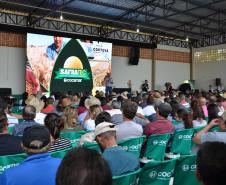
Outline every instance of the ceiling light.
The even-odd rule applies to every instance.
[[[141,32],[140,31],[139,26],[136,30],[137,33]]]
[[[185,40],[188,42],[189,40],[188,35]]]
[[[61,11],[60,20],[63,20],[63,16]]]

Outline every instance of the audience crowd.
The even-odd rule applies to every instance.
[[[38,184],[49,185],[86,184],[111,185],[112,181],[112,176],[117,176],[134,171],[140,168],[139,158],[133,154],[125,151],[117,143],[120,141],[145,135],[147,139],[149,136],[168,133],[171,134],[181,130],[193,128],[200,128],[192,139],[194,143],[200,149],[197,154],[197,177],[204,185],[223,184],[223,174],[226,168],[224,164],[226,157],[222,154],[226,147],[226,94],[221,94],[217,92],[211,92],[190,91],[184,92],[174,91],[166,92],[152,91],[146,92],[137,92],[117,94],[114,92],[107,94],[98,91],[94,97],[88,93],[82,96],[80,94],[71,92],[64,94],[58,92],[52,93],[49,97],[31,94],[28,97],[25,93],[22,100],[18,101],[10,97],[0,97],[0,156],[25,153],[29,156],[19,165],[5,171],[0,177],[0,185],[33,185]],[[70,140],[65,138],[61,138],[61,133],[85,132],[79,139],[78,144],[80,147],[72,149],[72,144]],[[60,159],[51,157],[50,153],[65,149],[71,149],[66,155],[62,161]],[[82,146],[87,143],[97,143],[101,151],[101,155],[95,151],[83,148]]]

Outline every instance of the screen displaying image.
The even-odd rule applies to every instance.
[[[108,43],[86,40],[81,40],[62,37],[57,36],[53,36],[34,34],[29,33],[27,36],[27,52],[26,75],[26,91],[30,94],[36,94],[38,91],[45,92],[51,91],[51,80],[54,80],[53,75],[60,72],[53,71],[56,62],[61,63],[64,68],[69,69],[73,69],[82,70],[86,70],[85,68],[83,69],[85,61],[88,59],[89,65],[91,69],[93,84],[93,90],[96,90],[102,88],[104,78],[106,74],[111,72],[112,47],[112,43]],[[64,86],[64,91],[68,90],[65,88],[69,87],[68,91],[73,85],[73,91],[78,93],[82,89],[76,88],[76,83],[82,83],[82,80],[78,80],[80,78],[72,75],[70,76],[74,78],[78,78],[77,80],[66,79],[62,77],[65,83],[68,82],[74,83],[67,86]],[[75,45],[74,49],[68,45],[73,43]],[[85,53],[81,58],[80,53]],[[80,88],[82,84],[77,84]],[[59,80],[59,76],[58,79],[56,77],[55,79]],[[83,88],[86,88],[84,84]],[[82,90],[86,91],[86,89]]]

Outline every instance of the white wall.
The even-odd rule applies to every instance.
[[[209,88],[210,83],[214,88],[215,86],[215,79],[217,78],[221,78],[221,81],[224,85],[225,88],[226,84],[226,71],[225,73],[226,65],[226,61],[220,61],[222,62],[217,62],[195,63],[194,71],[195,75],[195,87],[201,89],[206,90],[210,89]]]
[[[179,85],[185,80],[189,80],[190,76],[190,64],[188,63],[171,62],[165,61],[158,61],[157,59],[156,64],[156,89],[161,90],[165,90],[165,85],[164,87],[165,82],[171,82],[173,86],[173,88],[178,88]]]
[[[123,88],[128,87],[127,83],[129,79],[130,80],[132,81],[132,89],[135,90],[140,90],[140,86],[146,78],[149,82],[150,88],[151,86],[150,82],[151,82],[152,67],[152,63],[150,59],[140,59],[139,63],[136,67],[136,65],[128,65],[128,62],[129,58],[127,57],[119,57],[113,56],[112,61],[112,75],[114,82],[114,86],[117,88]],[[156,61],[156,89],[160,90],[164,90],[165,88],[164,86],[165,82],[172,82],[174,88],[177,88],[184,80],[188,80],[190,77],[190,64],[186,63],[173,62],[163,61]]]
[[[25,68],[26,50],[23,48],[4,47],[0,47],[0,88],[12,88],[12,94],[20,94],[24,92],[25,90]]]
[[[151,82],[151,72],[152,70],[151,59],[140,59],[138,65],[129,65],[129,58],[127,57],[121,57],[113,56],[112,59],[112,77],[114,81],[114,86],[117,88],[128,88],[128,83],[127,85],[128,80],[131,80],[132,82],[132,90],[141,90],[141,85],[144,81],[145,80],[149,80],[147,81]],[[149,82],[149,84],[151,88],[151,84]]]
[[[207,90],[209,89],[209,85],[212,85],[214,88],[215,86],[215,79],[217,78],[221,78],[221,80],[224,85],[225,88],[226,86],[226,75],[225,71],[226,67],[226,61],[221,61],[217,62],[194,63],[194,71],[195,87],[199,89]],[[206,51],[214,49],[222,49],[226,48],[226,44],[222,45],[219,45],[201,48],[195,48],[192,53]]]

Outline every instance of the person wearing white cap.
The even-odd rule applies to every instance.
[[[222,142],[226,143],[226,111],[222,112],[220,112],[218,113],[219,117],[220,118],[214,119],[204,128],[197,133],[193,138],[193,142],[197,144],[203,144],[205,142],[216,142],[214,141]],[[213,127],[217,127],[215,126],[219,126],[219,131],[209,132]]]
[[[116,138],[116,133],[117,129],[116,129],[114,124],[107,122],[103,122],[96,126],[94,133],[95,137],[95,139],[98,143],[103,153],[102,155],[103,157],[108,163],[110,167],[113,176],[119,175],[133,171],[139,168],[139,161],[137,157],[131,153],[124,151],[121,147],[117,145]]]

